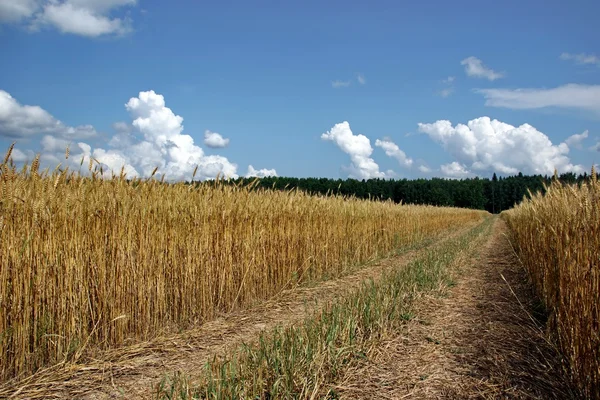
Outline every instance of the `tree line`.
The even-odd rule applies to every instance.
[[[486,210],[492,213],[497,213],[510,208],[528,195],[528,190],[533,193],[544,190],[544,185],[549,185],[554,178],[566,183],[582,183],[591,177],[586,173],[582,174],[566,173],[558,176],[526,175],[521,174],[498,178],[494,172],[492,179],[478,177],[459,180],[438,178],[424,179],[370,179],[366,180],[346,179],[274,177],[254,178],[241,178],[225,181],[230,184],[243,185],[251,185],[255,188],[269,188],[279,190],[289,190],[298,189],[312,194],[352,196],[363,199],[391,200],[397,203],[460,207]]]

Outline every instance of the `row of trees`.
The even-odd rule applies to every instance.
[[[338,194],[368,199],[392,200],[397,203],[422,204],[441,206],[451,206],[486,210],[493,213],[498,213],[511,207],[522,200],[528,194],[528,188],[531,192],[544,191],[544,184],[549,184],[554,177],[538,175],[527,176],[520,173],[516,176],[502,177],[497,177],[495,173],[491,179],[485,178],[478,178],[455,180],[438,178],[409,180],[405,179],[395,180],[378,179],[360,180],[353,179],[303,178],[276,177],[254,178],[241,178],[228,182],[242,186],[256,181],[253,187],[270,188],[281,190],[290,190],[295,188],[315,194]],[[588,174],[577,175],[572,173],[565,173],[556,178],[566,183],[577,183],[590,179]]]

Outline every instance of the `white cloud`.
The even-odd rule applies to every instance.
[[[396,159],[402,167],[409,168],[414,164],[412,159],[406,156],[405,152],[400,149],[394,142],[389,139],[380,140],[378,138],[375,143],[375,146],[382,148],[387,156]]]
[[[366,84],[366,79],[363,74],[358,74],[357,76],[357,80],[359,84],[364,85]]]
[[[207,147],[214,148],[224,148],[229,145],[230,139],[224,137],[218,133],[210,131],[211,130],[206,130],[204,134],[204,143]]]
[[[574,60],[576,64],[582,65],[585,64],[592,64],[596,65],[600,67],[600,57],[596,56],[597,55],[583,53],[577,54],[563,53],[560,55],[560,59],[565,60]]]
[[[595,145],[590,147],[590,150],[596,151],[600,152],[600,141],[595,144]]]
[[[65,3],[69,3],[76,7],[80,8],[84,8],[92,10],[98,13],[106,13],[110,11],[115,8],[126,6],[134,6],[137,2],[137,0],[66,0]]]
[[[31,16],[32,16],[39,7],[38,0],[0,0],[0,23],[11,23],[18,22]]]
[[[453,127],[450,121],[440,120],[430,124],[419,123],[419,131],[426,134],[433,140],[442,145],[445,150],[452,155],[463,169],[459,170],[456,165],[446,167],[447,172],[455,171],[455,174],[472,171],[483,172],[495,172],[506,175],[521,172],[528,174],[552,174],[555,168],[561,172],[583,172],[583,166],[572,164],[568,156],[569,148],[565,142],[555,146],[546,135],[527,123],[517,127],[496,120],[492,120],[488,117],[482,117],[469,121],[467,125],[459,124]]]
[[[97,157],[102,163],[102,157],[111,157],[115,159],[122,156],[144,176],[150,175],[153,169],[158,166],[160,171],[172,180],[181,180],[190,178],[196,166],[198,166],[198,174],[195,178],[214,178],[219,174],[229,177],[236,177],[237,166],[229,162],[225,157],[213,155],[205,156],[203,149],[195,145],[192,137],[183,133],[182,117],[173,113],[165,104],[164,97],[152,91],[139,92],[139,97],[131,98],[125,106],[134,119],[132,124],[143,136],[143,140],[129,146],[126,151],[112,150]]]
[[[333,88],[341,88],[350,86],[351,82],[349,81],[334,80],[331,84]]]
[[[517,89],[476,89],[475,92],[483,94],[486,100],[485,105],[489,106],[516,109],[533,109],[549,107],[576,108],[591,111],[600,112],[600,85],[568,84],[555,88],[547,89],[537,89],[533,88]]]
[[[45,5],[43,11],[36,20],[35,26],[44,25],[52,25],[62,32],[84,36],[94,37],[111,34],[122,35],[128,33],[132,30],[130,23],[127,19],[111,18],[96,9],[88,6],[74,4],[73,0],[63,3],[52,3]]]
[[[445,177],[457,179],[466,178],[473,175],[465,166],[455,161],[451,163],[442,165],[440,168],[442,173]]]
[[[35,155],[32,151],[26,153],[16,148],[15,147],[11,153],[11,157],[14,162],[19,163],[23,163],[32,161]]]
[[[50,152],[54,153],[61,152],[65,152],[66,148],[71,145],[71,141],[59,138],[50,135],[46,135],[41,139],[42,151],[45,152]]]
[[[346,168],[349,173],[349,177],[359,179],[382,178],[386,177],[386,173],[380,171],[377,163],[370,157],[373,151],[369,138],[361,134],[354,135],[348,122],[344,121],[335,125],[331,130],[321,135],[321,139],[333,141],[342,151],[350,156],[352,162],[351,166]]]
[[[583,140],[584,140],[589,137],[589,132],[590,131],[586,130],[583,133],[579,134],[575,134],[566,139],[565,142],[568,146],[579,148],[581,148]]]
[[[481,60],[475,57],[471,56],[461,61],[461,65],[465,66],[465,71],[468,76],[473,77],[480,78],[484,78],[493,81],[503,77],[504,73],[494,71],[490,68],[483,64]]]
[[[98,147],[94,148],[87,143],[74,141],[72,136],[62,134],[75,128],[66,127],[37,106],[19,106],[11,116],[17,120],[3,118],[5,108],[0,101],[0,132],[5,132],[7,127],[18,126],[24,115],[31,120],[30,114],[38,116],[34,122],[21,127],[21,135],[41,132],[46,133],[41,140],[42,154],[41,161],[54,168],[59,162],[65,163],[64,154],[66,147],[70,144],[70,157],[67,163],[78,170],[82,159],[86,168],[91,157],[99,161],[103,167],[106,177],[112,172],[119,174],[123,166],[128,177],[149,176],[157,166],[159,175],[165,174],[167,180],[190,180],[197,165],[198,169],[195,179],[209,179],[218,176],[237,178],[237,166],[226,158],[218,155],[205,155],[203,149],[195,145],[193,137],[183,133],[183,118],[166,106],[163,96],[152,91],[145,91],[130,99],[125,106],[133,120],[131,124],[120,122],[113,125],[117,133],[107,142],[107,148]],[[30,150],[17,149],[15,161],[31,161],[34,153]],[[16,100],[9,98],[8,103],[14,111]],[[49,124],[61,129],[38,129]],[[24,111],[23,107],[32,107]],[[7,132],[15,132],[12,128]],[[6,96],[0,98],[6,100]]]
[[[43,27],[51,26],[64,33],[73,34],[90,37],[96,37],[104,35],[122,35],[132,31],[131,22],[128,18],[119,18],[111,15],[116,10],[126,6],[132,6],[136,4],[136,0],[0,0],[0,23],[22,22],[29,26],[33,32]]]
[[[438,92],[439,96],[446,98],[450,96],[454,91],[454,87],[453,84],[455,80],[455,76],[448,76],[447,78],[442,80],[441,82],[446,86],[445,88]]]
[[[88,138],[96,135],[95,129],[89,125],[85,125],[74,127],[68,126],[53,117],[50,113],[38,106],[22,105],[6,91],[0,90],[0,136],[12,138],[26,138],[41,134],[45,134],[54,135],[63,138]]]
[[[420,165],[418,168],[419,171],[423,173],[427,173],[431,172],[431,169],[425,165]]]
[[[440,91],[439,94],[440,96],[444,98],[449,97],[453,92],[454,90],[451,86],[450,88],[446,88]]]
[[[248,177],[263,177],[274,176],[274,177],[278,176],[276,170],[274,169],[263,169],[257,170],[251,165],[249,165],[248,168],[247,172],[245,176]]]

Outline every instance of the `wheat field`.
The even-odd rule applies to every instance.
[[[592,181],[581,186],[562,184],[555,180],[548,188],[545,195],[536,194],[519,205],[503,214],[511,229],[515,246],[539,294],[551,315],[550,327],[553,338],[565,358],[575,381],[587,398],[600,398],[600,186],[596,177],[596,171],[592,168]]]
[[[0,379],[4,380],[29,374],[44,366],[77,359],[85,348],[102,349],[149,339],[159,334],[197,325],[222,313],[268,298],[287,288],[307,282],[337,276],[347,268],[385,255],[395,249],[412,245],[481,218],[483,213],[478,211],[372,202],[340,197],[313,197],[298,191],[282,192],[237,187],[216,182],[193,185],[182,183],[169,184],[153,178],[128,180],[124,175],[100,178],[101,173],[91,160],[88,175],[61,169],[39,171],[39,158],[17,170],[8,151],[0,170]]]

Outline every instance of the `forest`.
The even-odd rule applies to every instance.
[[[298,189],[313,194],[336,194],[366,199],[392,200],[397,203],[458,207],[485,210],[491,213],[499,213],[521,202],[524,196],[529,197],[528,190],[533,193],[544,192],[544,185],[549,185],[554,178],[564,183],[580,183],[590,179],[590,175],[586,173],[582,174],[568,173],[553,176],[541,175],[524,175],[520,173],[514,176],[499,177],[494,173],[491,179],[478,177],[459,180],[439,178],[423,179],[374,179],[362,180],[350,179],[273,177],[253,178],[241,178],[225,181],[237,185],[251,185],[255,188],[271,188],[279,190],[287,190]]]

